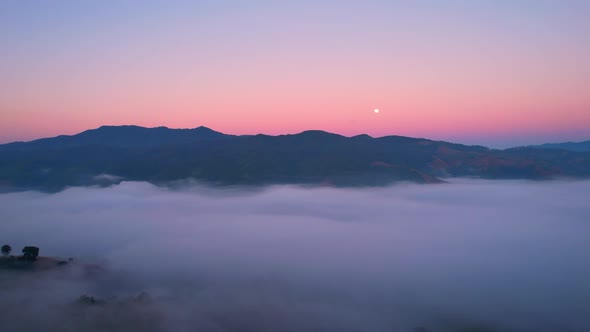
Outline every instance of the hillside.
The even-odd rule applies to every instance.
[[[553,143],[548,143],[540,145],[531,146],[532,148],[547,149],[558,149],[571,151],[578,152],[590,152],[590,141],[583,141],[581,142],[575,142]]]
[[[193,179],[215,185],[310,184],[344,186],[373,186],[384,185],[397,181],[407,181],[419,183],[441,183],[445,177],[470,176],[492,179],[546,179],[554,177],[586,177],[590,175],[590,152],[577,152],[549,149],[523,148],[495,150],[479,146],[469,146],[425,139],[396,136],[373,138],[367,135],[348,137],[321,131],[306,131],[298,134],[274,136],[262,135],[231,136],[203,127],[192,129],[145,128],[133,126],[105,127],[70,136],[61,136],[33,141],[0,145],[0,187],[4,190],[34,189],[56,191],[68,186],[91,185],[105,185],[123,180],[144,181],[161,184],[184,179]]]

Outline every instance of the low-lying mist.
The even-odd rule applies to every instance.
[[[590,182],[556,182],[492,181],[456,179],[445,185],[419,185],[403,184],[377,189],[345,189],[275,186],[257,190],[236,188],[214,189],[192,184],[171,190],[144,183],[127,182],[108,188],[72,188],[56,194],[29,192],[0,194],[0,242],[12,245],[17,254],[26,244],[41,247],[41,256],[74,257],[75,261],[100,265],[105,271],[98,277],[76,278],[55,272],[21,273],[0,270],[0,326],[3,331],[403,331],[561,331],[590,331]]]

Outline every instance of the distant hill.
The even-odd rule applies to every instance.
[[[570,177],[577,178],[590,176],[590,153],[528,147],[503,150],[495,150],[480,146],[470,146],[426,139],[397,136],[374,138],[367,135],[347,137],[322,131],[306,131],[298,134],[273,136],[263,135],[232,136],[217,132],[205,127],[191,129],[145,128],[134,126],[105,126],[71,136],[61,136],[33,141],[0,145],[0,190],[34,189],[56,191],[69,186],[92,185],[106,185],[124,180],[147,181],[157,184],[164,184],[179,180],[190,179],[216,185],[309,184],[343,186],[377,186],[399,181],[422,183],[440,183],[445,177],[470,176],[491,179],[546,179],[556,177]]]
[[[533,148],[548,149],[559,149],[578,152],[586,152],[590,151],[590,141],[584,141],[582,142],[574,142],[554,143],[550,143],[539,145],[530,146]]]
[[[103,126],[99,128],[85,131],[79,134],[70,136],[64,135],[51,138],[40,139],[30,142],[18,142],[6,144],[9,146],[24,149],[55,148],[59,149],[95,145],[122,148],[150,148],[168,145],[172,145],[192,143],[204,140],[218,139],[232,136],[217,132],[205,127],[199,127],[192,129],[170,129],[165,127],[147,128],[136,126]]]

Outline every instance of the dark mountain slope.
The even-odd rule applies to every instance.
[[[218,185],[255,185],[281,183],[304,184],[326,184],[340,186],[366,186],[385,185],[395,181],[408,181],[420,183],[432,183],[441,182],[440,178],[452,176],[473,176],[492,179],[503,178],[544,179],[557,176],[572,177],[586,177],[590,175],[590,153],[579,153],[561,150],[550,150],[527,148],[503,150],[493,150],[478,146],[469,146],[429,140],[396,136],[373,138],[367,135],[346,137],[321,131],[308,131],[293,135],[269,136],[265,135],[239,136],[225,135],[203,127],[191,130],[176,130],[164,128],[103,127],[72,136],[64,136],[25,143],[0,145],[0,185],[6,190],[24,189],[59,190],[66,186],[100,184],[105,184],[122,179],[163,183],[185,179],[192,179]]]
[[[170,129],[166,127],[148,128],[136,126],[103,126],[99,128],[85,131],[79,134],[70,136],[64,135],[51,138],[41,139],[30,142],[17,142],[0,146],[0,148],[36,149],[45,148],[55,148],[59,149],[93,145],[99,145],[107,147],[130,148],[151,148],[160,146],[191,143],[203,140],[209,140],[226,138],[231,136],[214,131],[206,127],[200,127],[192,129]]]
[[[553,143],[546,143],[546,144],[530,146],[531,148],[544,149],[558,149],[571,151],[578,152],[590,152],[590,141],[584,141],[582,142],[575,142]]]

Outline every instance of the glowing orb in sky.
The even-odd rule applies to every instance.
[[[374,111],[376,114],[379,113],[379,109],[374,109]]]

